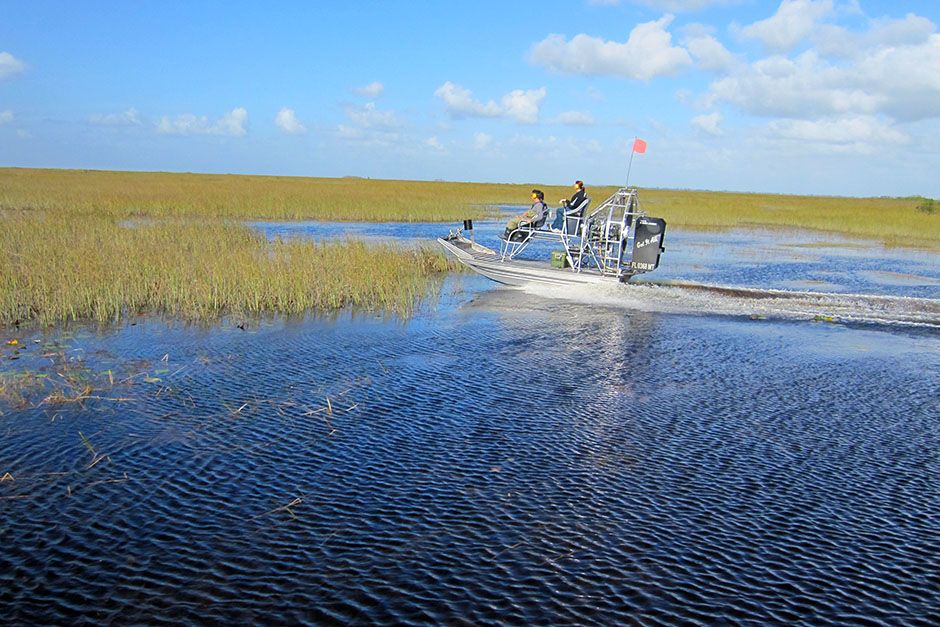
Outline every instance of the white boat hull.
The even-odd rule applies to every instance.
[[[569,285],[592,285],[618,283],[617,277],[604,275],[595,270],[583,270],[576,272],[569,268],[564,269],[552,267],[544,263],[520,260],[504,260],[494,251],[461,237],[453,240],[438,238],[439,242],[445,250],[463,264],[478,273],[492,280],[509,286],[522,287],[534,285],[564,286]]]

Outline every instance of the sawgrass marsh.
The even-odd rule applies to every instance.
[[[348,240],[332,242],[268,239],[242,223],[251,220],[297,221],[450,222],[496,215],[498,205],[525,204],[533,186],[543,189],[550,203],[571,193],[569,186],[530,184],[499,184],[360,179],[0,168],[0,324],[31,322],[47,324],[84,319],[113,322],[130,313],[147,312],[203,321],[227,315],[293,314],[351,306],[406,313],[427,289],[429,276],[454,268],[439,251],[429,248],[413,249]],[[666,219],[671,228],[722,229],[752,226],[811,229],[875,240],[885,244],[940,249],[940,217],[929,198],[854,198],[651,189],[640,189],[643,210]],[[616,188],[588,187],[596,205]]]
[[[315,242],[304,240],[270,240],[245,225],[202,219],[170,219],[130,224],[99,216],[74,217],[44,213],[6,212],[0,223],[0,325],[33,322],[48,324],[78,320],[115,321],[139,313],[155,313],[188,320],[210,320],[225,316],[251,316],[269,313],[299,315],[312,310],[331,310],[345,307],[406,313],[427,290],[429,278],[450,268],[442,253],[429,248],[407,249],[391,245],[369,245],[360,241]]]
[[[65,216],[148,217],[226,218],[236,220],[279,220],[451,222],[493,214],[495,205],[527,204],[531,188],[544,189],[548,204],[571,194],[570,185],[514,184],[385,180],[350,177],[335,178],[0,168],[0,210],[43,211]],[[666,219],[672,228],[707,229],[759,226],[812,229],[878,240],[890,245],[907,245],[940,248],[940,211],[936,211],[934,201],[917,196],[868,198],[639,188],[643,209]],[[588,180],[588,192],[596,205],[616,190],[612,186],[593,187]]]

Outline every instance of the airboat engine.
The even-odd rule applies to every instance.
[[[665,219],[643,216],[636,218],[636,227],[634,237],[634,244],[630,264],[631,274],[638,274],[653,271],[658,267],[661,255],[666,249],[662,246],[666,224]]]

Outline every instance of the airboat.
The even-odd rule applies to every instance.
[[[641,210],[636,188],[623,187],[594,209],[590,210],[591,199],[587,196],[580,206],[567,209],[561,230],[554,230],[546,226],[547,213],[530,223],[523,222],[515,229],[500,236],[498,251],[476,242],[471,220],[465,220],[462,227],[451,231],[438,241],[444,250],[470,269],[497,282],[513,286],[543,285],[566,286],[626,282],[636,275],[655,270],[665,249],[663,245],[666,223],[662,218],[651,217]],[[546,246],[530,246],[539,241],[553,243],[548,259],[534,260],[529,252]]]

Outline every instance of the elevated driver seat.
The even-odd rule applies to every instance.
[[[590,197],[585,196],[584,200],[576,207],[565,209],[565,219],[563,223],[563,233],[575,236],[579,234],[579,229],[583,221],[591,201]]]

